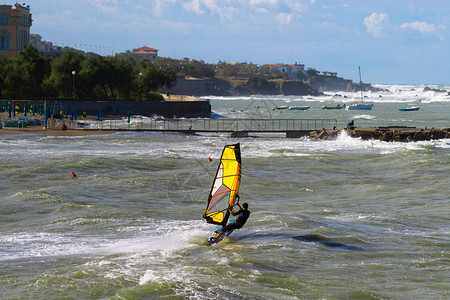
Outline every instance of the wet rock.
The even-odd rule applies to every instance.
[[[422,141],[429,140],[428,136],[425,132],[421,131],[419,131],[414,133],[413,140],[418,141]]]
[[[383,127],[379,128],[371,127],[366,128],[356,128],[352,130],[348,129],[334,130],[319,130],[310,132],[310,137],[321,139],[333,139],[338,135],[340,131],[345,130],[351,137],[365,139],[363,140],[377,139],[386,142],[403,142],[426,141],[430,140],[450,138],[450,128],[444,129],[418,129],[414,127]]]
[[[423,90],[424,92],[431,91],[439,93],[447,93],[447,91],[445,90],[438,89],[427,87],[426,86]]]
[[[387,142],[404,142],[423,141],[439,139],[450,138],[450,129],[434,129],[429,130],[425,129],[418,129],[414,127],[396,127],[392,128],[388,127],[382,128],[357,128],[353,130],[347,130],[350,136],[355,137],[361,138],[365,140],[372,139],[376,139]]]

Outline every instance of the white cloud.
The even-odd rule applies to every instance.
[[[290,9],[291,12],[296,14],[300,14],[305,12],[309,10],[309,6],[301,1],[291,0],[285,0],[286,2],[286,3]]]
[[[176,3],[176,0],[156,0],[154,6],[153,11],[155,15],[160,16],[162,13],[163,8],[167,5],[165,4],[172,4]]]
[[[389,34],[401,34],[407,32],[418,32],[423,35],[431,35],[438,36],[441,40],[445,40],[445,31],[447,27],[441,24],[439,25],[432,24],[421,21],[409,22],[410,23],[397,24],[391,23],[387,14],[383,13],[373,13],[368,17],[364,18],[364,22],[363,22],[366,27],[367,32],[377,38],[385,37]]]
[[[183,6],[187,11],[191,11],[195,13],[200,15],[206,13],[200,7],[200,1],[198,0],[191,0],[191,1],[184,3]]]
[[[228,20],[242,18],[242,17],[247,18],[251,17],[253,13],[266,15],[263,17],[267,20],[268,16],[266,14],[270,14],[272,19],[282,20],[283,23],[292,22],[295,17],[299,17],[303,13],[309,9],[308,5],[306,1],[290,0],[206,0],[184,0],[182,5],[185,10],[200,15],[204,15],[208,14],[213,15],[218,15],[222,19],[226,19]]]
[[[290,24],[293,18],[292,14],[282,13],[280,13],[275,16],[277,17],[275,17],[280,24],[286,25]]]
[[[419,21],[415,21],[417,22],[405,23],[400,25],[400,28],[407,30],[411,30],[420,32],[422,34],[427,34],[436,35],[440,37],[442,39],[444,39],[442,32],[445,28],[445,26],[441,25],[437,26],[434,24],[429,24],[425,22]]]
[[[259,7],[255,9],[256,12],[262,14],[266,14],[271,12],[267,9],[265,8],[261,8]]]
[[[404,29],[412,29],[418,31],[422,33],[433,33],[437,30],[435,25],[433,24],[429,24],[425,22],[416,21],[416,22],[409,23],[405,23],[399,26]]]
[[[373,13],[368,17],[364,18],[364,22],[363,22],[366,27],[367,32],[374,36],[375,37],[381,37],[385,35],[384,30],[389,22],[389,17],[387,14],[383,13],[379,14],[375,13]]]
[[[91,0],[91,2],[97,5],[101,5],[99,6],[111,4],[116,4],[119,2],[116,0]]]
[[[249,4],[252,5],[269,4],[273,5],[278,3],[278,0],[250,0]]]
[[[118,8],[116,7],[118,4],[117,0],[90,0],[91,3],[98,9],[106,13],[113,13],[118,12]]]
[[[195,13],[200,15],[209,13],[213,15],[219,15],[221,19],[232,19],[234,15],[239,13],[238,9],[233,6],[233,1],[207,0],[189,0],[183,4],[183,8],[188,11],[191,11]]]

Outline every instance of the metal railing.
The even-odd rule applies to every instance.
[[[125,120],[119,120],[89,121],[85,120],[76,122],[75,127],[70,126],[74,129],[122,130],[157,131],[182,131],[205,132],[233,132],[237,131],[254,132],[278,132],[319,130],[323,128],[330,129],[337,124],[337,120],[333,119],[230,119],[224,118],[222,119],[183,119],[177,120],[155,119],[146,119],[137,121],[133,121],[129,123]]]

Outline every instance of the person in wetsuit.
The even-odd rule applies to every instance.
[[[347,124],[346,129],[352,130],[355,129],[354,122],[354,120],[353,120]]]
[[[223,227],[221,230],[214,238],[215,239],[219,238],[223,234],[232,230],[242,228],[250,215],[250,211],[248,209],[248,205],[247,203],[243,203],[242,207],[237,203],[240,209],[238,212],[233,212],[231,208],[229,206],[228,210],[233,216],[237,216],[236,221],[229,224]]]

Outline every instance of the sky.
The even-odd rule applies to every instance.
[[[259,65],[277,63],[298,63],[320,71],[338,72],[338,76],[359,81],[358,65],[361,69],[363,82],[383,84],[450,84],[450,0],[227,0],[52,0],[24,0],[30,7],[33,18],[31,33],[38,33],[46,40],[62,46],[69,46],[106,55],[122,52],[143,46],[159,49],[158,56],[179,59],[188,58],[213,63],[221,61],[254,63]],[[3,0],[3,4],[13,4],[17,1]]]

